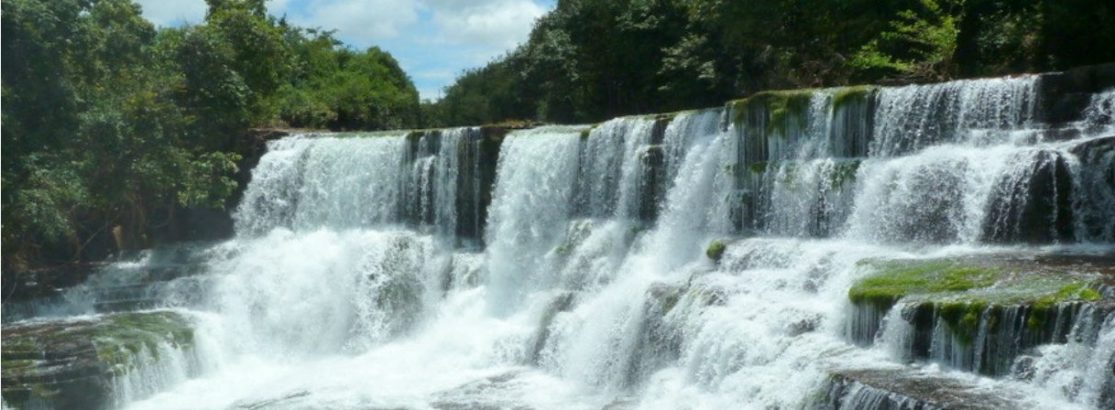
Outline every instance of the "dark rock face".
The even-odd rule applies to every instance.
[[[1050,73],[1042,74],[1038,84],[1038,98],[1039,106],[1037,119],[1048,124],[1061,124],[1080,120],[1083,112],[1089,101],[1089,94],[1100,92],[1115,86],[1115,63],[1081,67],[1057,73]]]
[[[460,163],[465,167],[458,175],[458,191],[457,206],[458,224],[456,233],[459,237],[482,241],[488,210],[492,198],[501,143],[508,129],[481,128],[469,135],[469,143],[460,151]]]
[[[112,406],[114,380],[141,365],[136,359],[139,351],[157,355],[160,345],[167,345],[186,350],[192,349],[194,336],[188,320],[179,314],[166,311],[112,314],[88,318],[21,323],[3,327],[2,389],[5,402],[15,408],[100,409]]]
[[[1073,239],[1073,193],[1074,187],[1073,174],[1065,157],[1056,151],[1039,151],[1031,157],[1018,159],[1030,164],[1023,172],[1004,175],[997,183],[998,187],[994,192],[984,224],[984,239],[993,242],[1011,243],[1015,242],[1044,243],[1059,241],[1069,241]]]
[[[639,178],[638,191],[638,214],[640,221],[651,222],[658,218],[659,204],[663,201],[667,187],[664,180],[665,168],[665,155],[661,145],[651,145],[639,153],[640,157],[641,174]]]
[[[1101,395],[1098,401],[1099,408],[1108,409],[1115,409],[1115,355],[1113,355],[1106,366],[1107,371],[1105,375],[1106,379]]]
[[[455,226],[444,226],[445,233],[452,234],[459,240],[477,242],[482,241],[488,207],[491,202],[500,147],[508,129],[497,127],[471,127],[461,129],[416,131],[407,135],[407,149],[401,165],[411,175],[401,189],[404,194],[399,205],[401,218],[411,225],[433,225],[438,223],[433,204],[445,201],[452,203],[456,217]],[[456,190],[453,198],[436,198],[440,192],[434,185],[445,186],[451,181],[436,181],[436,164],[422,168],[415,168],[416,161],[440,155],[448,155],[454,158],[436,158],[435,161],[446,161],[456,164]],[[461,133],[457,138],[455,151],[447,152],[441,145],[450,143],[446,135],[451,131]]]
[[[1115,136],[1106,136],[1081,143],[1070,150],[1080,161],[1080,185],[1088,188],[1082,190],[1077,207],[1082,211],[1080,228],[1083,232],[1079,232],[1085,239],[1096,241],[1115,241]]]

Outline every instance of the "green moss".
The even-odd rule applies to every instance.
[[[1026,324],[1028,329],[1032,331],[1039,331],[1044,328],[1056,305],[1049,303],[1039,303],[1031,306],[1029,311]]]
[[[182,348],[191,348],[194,341],[194,334],[189,322],[174,312],[139,312],[109,315],[89,333],[96,349],[98,358],[116,372],[123,372],[135,366],[134,359],[140,353],[145,351],[158,358],[160,344],[167,343]]]
[[[755,131],[762,131],[769,135],[776,135],[785,136],[786,130],[791,124],[801,128],[805,125],[806,115],[810,106],[810,102],[816,90],[812,89],[801,89],[799,90],[784,90],[762,91],[743,99],[730,101],[727,105],[733,114],[733,122],[739,126]],[[766,122],[766,128],[761,130],[755,129],[753,124],[748,124],[748,116],[751,109],[757,110],[764,109],[767,115]]]
[[[723,254],[726,249],[726,245],[722,241],[718,240],[713,240],[708,246],[706,250],[706,256],[710,259],[717,262],[722,258]]]
[[[859,85],[839,88],[832,97],[832,105],[834,111],[838,110],[848,103],[854,101],[864,101],[878,88],[870,85]]]
[[[849,291],[849,296],[852,301],[858,303],[864,302],[888,306],[906,295],[963,291],[979,287],[986,287],[993,284],[1000,273],[996,269],[965,265],[950,261],[888,261],[875,264],[876,273],[855,283]]]
[[[988,304],[981,301],[975,301],[973,302],[952,302],[937,304],[938,314],[948,325],[950,329],[962,344],[970,344],[973,338],[978,332],[981,320],[981,316],[988,307]]]
[[[806,126],[807,115],[813,91],[794,91],[788,92],[772,93],[768,100],[768,107],[770,114],[767,131],[769,135],[775,135],[786,136],[786,130],[792,126],[802,129]]]
[[[761,174],[765,172],[767,168],[768,164],[766,161],[761,161],[750,164],[749,168],[752,173],[757,174]]]
[[[838,188],[844,186],[846,183],[854,181],[861,163],[861,160],[848,160],[837,162],[830,178],[830,188]]]
[[[745,98],[743,99],[733,100],[726,103],[726,105],[732,115],[732,119],[733,123],[739,126],[743,126],[746,119],[746,112],[749,99]]]
[[[591,135],[593,130],[599,126],[598,122],[597,124],[592,124],[588,126],[584,129],[580,131],[579,136],[582,140],[589,138]]]
[[[856,304],[873,305],[882,310],[888,309],[900,299],[906,298],[931,309],[943,320],[962,343],[969,343],[978,330],[985,311],[1002,309],[1006,306],[1028,306],[1027,326],[1034,330],[1042,329],[1050,318],[1056,316],[1057,306],[1064,303],[1097,301],[1102,297],[1094,287],[1094,277],[1037,265],[1031,263],[1014,263],[991,260],[943,260],[893,261],[860,261],[859,266],[873,271],[870,275],[856,282],[849,291],[849,299]],[[985,325],[992,329],[999,324],[993,320]],[[994,320],[997,314],[988,315]]]
[[[10,381],[30,390],[33,397],[47,397],[48,392],[36,392],[34,383],[47,375],[64,374],[69,371],[105,371],[113,375],[123,374],[137,365],[137,354],[145,352],[158,358],[160,345],[167,344],[186,350],[193,346],[194,336],[190,321],[175,312],[156,311],[152,312],[134,312],[103,315],[91,320],[50,322],[5,330],[3,360],[0,364],[5,382]]]

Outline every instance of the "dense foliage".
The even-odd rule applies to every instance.
[[[810,87],[885,82],[915,82],[1060,69],[1115,60],[1115,3],[1092,0],[910,0],[888,1],[852,0],[559,0],[555,9],[537,22],[527,43],[485,67],[465,72],[446,92],[442,101],[424,107],[429,123],[443,125],[490,123],[512,118],[560,122],[589,122],[632,113],[658,112],[713,105],[764,89]]]
[[[360,52],[344,48],[327,32],[297,28],[265,15],[264,0],[208,0],[210,8],[203,25],[158,29],[141,17],[139,6],[128,0],[2,0],[2,177],[3,263],[5,271],[101,257],[115,249],[148,245],[151,232],[170,223],[177,209],[189,207],[221,207],[237,185],[232,178],[245,145],[244,134],[249,127],[284,125],[303,127],[378,129],[415,126],[419,116],[418,96],[413,84],[390,55],[376,48]]]

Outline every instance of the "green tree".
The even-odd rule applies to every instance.
[[[853,57],[852,67],[868,72],[877,72],[883,75],[897,75],[905,78],[919,80],[941,80],[951,78],[957,70],[952,61],[958,45],[959,22],[962,18],[964,0],[919,0],[920,8],[904,10],[898,13],[897,18],[890,23],[890,29],[881,33],[879,37],[870,41]]]

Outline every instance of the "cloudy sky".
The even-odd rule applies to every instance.
[[[415,83],[423,99],[440,99],[443,87],[448,86],[463,69],[481,66],[526,40],[535,19],[552,8],[555,0],[268,0],[269,12],[276,16],[284,16],[295,25],[337,30],[336,36],[353,48],[360,49],[375,45],[387,50],[397,59]],[[143,15],[158,26],[171,26],[202,22],[206,9],[205,0],[136,0],[143,8]]]

